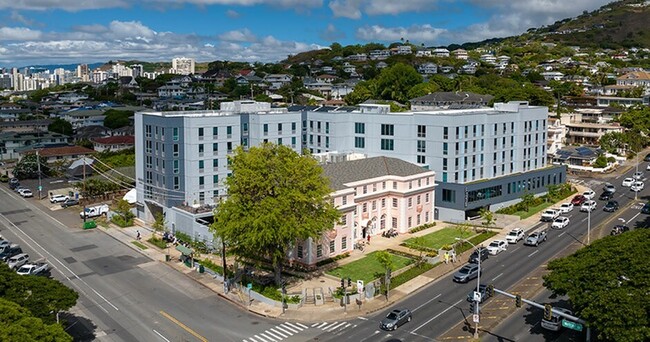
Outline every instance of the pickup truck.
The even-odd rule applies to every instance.
[[[109,210],[109,206],[105,204],[101,204],[103,205],[98,205],[90,207],[86,207],[84,211],[80,212],[80,217],[83,218],[88,218],[97,217],[103,215],[107,215]]]
[[[49,269],[49,265],[45,262],[38,262],[36,263],[26,264],[22,266],[17,270],[17,274],[20,275],[42,275],[46,273]]]
[[[560,216],[560,211],[556,209],[546,209],[541,215],[541,221],[545,222],[549,222],[553,221],[558,217]]]

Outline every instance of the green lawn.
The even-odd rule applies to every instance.
[[[471,228],[466,232],[462,236],[460,230],[456,228],[448,227],[431,233],[420,237],[422,240],[418,245],[434,249],[436,251],[446,245],[450,245],[456,242],[455,238],[467,238],[474,235],[473,229]],[[413,244],[415,245],[418,238],[411,238],[404,241],[405,244]]]
[[[341,266],[326,272],[328,274],[339,278],[343,278],[347,279],[349,276],[353,281],[362,280],[367,283],[377,278],[374,274],[379,273],[383,274],[385,271],[375,256],[376,251],[367,255],[363,258]],[[393,271],[400,269],[412,263],[412,259],[400,256],[394,254],[390,254],[393,262]]]

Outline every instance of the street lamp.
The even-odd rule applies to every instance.
[[[455,240],[460,241],[466,242],[473,246],[477,250],[478,267],[478,271],[476,291],[478,293],[480,293],[480,286],[481,264],[481,256],[477,246],[472,243],[466,239],[459,238],[455,238]],[[478,327],[479,329],[479,319],[475,320],[474,339],[479,339]],[[475,301],[475,314],[477,318],[479,317],[480,311],[479,306],[481,301]]]

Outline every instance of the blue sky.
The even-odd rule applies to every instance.
[[[580,14],[585,10],[592,11],[609,2],[604,0],[313,0],[0,0],[0,67],[40,64],[90,63],[121,59],[135,59],[149,61],[169,61],[174,57],[191,57],[200,62],[219,60],[274,62],[284,59],[287,55],[328,46],[335,41],[344,45],[374,42],[388,44],[399,41],[402,37],[417,45],[436,46],[467,42],[519,34],[531,27],[537,27]]]

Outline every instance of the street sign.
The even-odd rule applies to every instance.
[[[247,289],[250,289],[248,290],[252,289],[252,283],[248,283],[247,285]]]
[[[473,298],[475,302],[481,302],[481,298],[482,296],[480,292],[474,291],[473,294]]]
[[[479,315],[477,314],[473,314],[473,322],[475,323],[479,323]]]
[[[38,187],[38,191],[42,191],[42,186],[39,185]]]
[[[583,326],[582,324],[571,321],[564,319],[560,322],[563,327],[578,331],[580,331],[579,332],[583,330]]]

